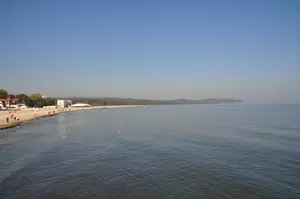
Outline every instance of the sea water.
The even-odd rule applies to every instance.
[[[231,104],[229,105],[201,105],[155,106],[128,108],[100,109],[65,113],[53,117],[45,118],[25,124],[18,128],[0,131],[0,199],[17,198],[116,198],[231,198],[300,198],[300,105],[255,105]]]

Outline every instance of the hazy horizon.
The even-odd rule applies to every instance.
[[[300,1],[283,1],[197,1],[53,1],[12,1],[0,1],[0,23],[1,27],[0,64],[1,70],[0,87],[12,93],[40,93],[47,96],[69,97],[68,96],[137,98],[162,100],[184,98],[188,99],[225,98],[239,99],[251,103],[300,103],[300,11]]]

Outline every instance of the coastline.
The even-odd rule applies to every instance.
[[[133,105],[118,105],[114,106],[96,106],[88,107],[68,108],[61,109],[49,108],[31,108],[26,110],[6,111],[0,111],[0,130],[2,130],[16,127],[22,124],[30,122],[34,120],[37,120],[41,118],[54,116],[58,114],[63,113],[77,111],[84,110],[99,109],[120,108],[125,108],[136,107]],[[15,117],[16,116],[19,117],[19,121],[10,118],[10,117],[13,113]],[[9,123],[5,122],[7,117],[10,119]]]

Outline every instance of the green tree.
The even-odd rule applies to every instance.
[[[12,94],[9,94],[9,98],[12,99],[16,98],[16,96]]]
[[[56,99],[52,98],[48,98],[46,99],[45,100],[45,106],[47,106],[56,105],[57,101],[56,103]]]
[[[0,98],[5,99],[8,97],[8,92],[6,90],[2,89],[0,89]]]
[[[32,94],[30,97],[31,100],[33,101],[37,101],[42,100],[42,95],[39,93],[34,93],[36,94]]]
[[[25,94],[17,94],[16,96],[19,100],[20,104],[21,103],[27,104],[26,105],[31,107],[32,105],[33,107],[33,103],[31,99]]]
[[[20,101],[24,101],[29,99],[29,97],[25,94],[17,94],[16,96]]]
[[[40,100],[42,101],[37,101],[35,104],[35,106],[40,108],[41,107],[46,106],[45,100]]]

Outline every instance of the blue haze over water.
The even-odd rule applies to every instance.
[[[160,198],[299,198],[300,192],[300,105],[181,105],[179,106],[156,106],[82,111],[66,113],[25,124],[18,128],[11,129],[0,132],[0,199],[24,198]]]

